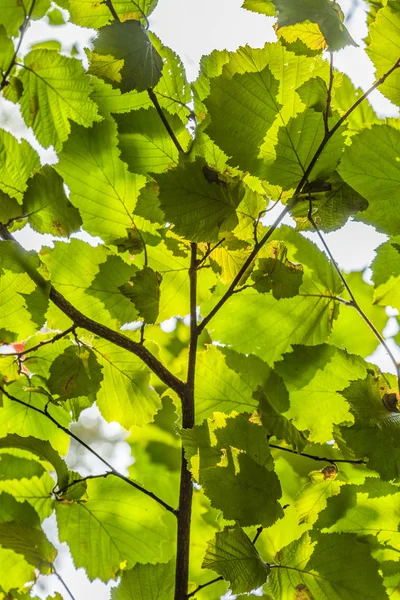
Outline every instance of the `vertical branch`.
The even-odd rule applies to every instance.
[[[183,446],[182,449],[180,491],[178,521],[177,548],[175,590],[175,600],[182,600],[187,598],[189,573],[189,556],[192,501],[193,490],[191,476],[185,456]],[[197,322],[197,254],[197,243],[191,243],[191,260],[189,272],[190,286],[190,338],[186,394],[182,396],[182,424],[184,429],[191,429],[194,425],[194,389],[198,333]]]

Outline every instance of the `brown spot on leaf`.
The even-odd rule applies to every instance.
[[[296,591],[295,600],[314,600],[313,596],[305,584],[300,584],[296,586]]]
[[[325,467],[321,470],[322,474],[323,472],[324,480],[332,480],[336,478],[337,473],[337,469],[334,465],[330,465]]]

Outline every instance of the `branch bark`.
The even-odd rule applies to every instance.
[[[72,320],[75,328],[79,327],[88,331],[132,353],[137,356],[158,376],[160,380],[173,390],[181,397],[186,393],[186,384],[179,379],[174,375],[143,345],[130,339],[122,334],[107,327],[87,317],[72,305],[69,301],[44,279],[44,278],[36,269],[32,268],[24,258],[24,251],[20,245],[12,236],[4,225],[0,223],[0,238],[7,241],[11,241],[16,244],[17,253],[19,253],[21,263],[29,277],[42,289],[49,294],[50,300],[66,315]]]
[[[191,475],[185,455],[183,445],[182,447],[180,489],[177,542],[177,551],[175,585],[175,600],[181,600],[187,597],[189,574],[189,560],[191,517],[193,489]],[[186,395],[182,397],[182,425],[184,429],[193,429],[195,418],[195,400],[194,395],[198,332],[197,321],[197,243],[191,243],[191,261],[189,270],[190,290],[190,337]]]

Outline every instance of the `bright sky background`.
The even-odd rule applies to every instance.
[[[236,50],[240,45],[248,44],[255,47],[263,46],[265,42],[276,40],[272,27],[273,19],[241,9],[242,0],[159,0],[159,4],[150,19],[150,29],[158,35],[163,42],[179,54],[184,63],[190,81],[196,78],[200,57],[216,49]],[[362,269],[373,259],[375,248],[386,240],[386,236],[377,233],[373,228],[361,223],[350,222],[340,230],[325,237],[339,265],[346,271]],[[362,38],[367,34],[363,0],[358,0],[356,9],[347,25],[353,38],[360,44],[359,48],[350,47],[335,54],[334,65],[349,75],[355,84],[365,90],[374,82],[374,69],[363,49]],[[84,47],[88,47],[94,36],[94,32],[70,24],[59,27],[49,27],[46,18],[30,27],[25,37],[22,49],[27,53],[31,44],[41,40],[57,39],[61,42],[64,50],[70,50],[75,43],[82,52]],[[90,584],[83,570],[75,571],[65,544],[60,547],[57,567],[77,600],[109,600],[111,588],[97,581]],[[39,150],[38,144],[26,128],[18,111],[12,103],[0,98],[0,127],[6,128],[14,134],[26,138]],[[51,236],[40,236],[26,228],[16,236],[27,249],[38,249],[44,243],[51,244]],[[369,98],[380,116],[398,116],[398,110],[376,90]],[[66,598],[65,592],[55,577],[42,578],[42,585],[36,585],[36,593],[58,591]],[[382,368],[393,372],[393,367],[382,349],[373,354],[373,359]],[[52,150],[40,149],[42,162],[55,162],[57,158]],[[391,319],[385,333],[390,336],[397,332],[398,327],[395,319]],[[127,455],[121,452],[115,466],[122,469],[127,466]],[[51,540],[56,543],[54,525],[50,522],[46,530]],[[338,0],[346,15],[351,5],[351,0]],[[393,351],[400,360],[400,353],[393,342]],[[313,234],[309,234],[313,241],[317,241]]]

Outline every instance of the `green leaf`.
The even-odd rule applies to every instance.
[[[9,454],[3,453],[0,456],[0,481],[11,479],[20,479],[25,478],[29,479],[33,477],[43,474],[44,469],[38,462]]]
[[[368,204],[366,200],[342,180],[338,174],[334,173],[327,182],[322,183],[318,182],[305,186],[304,193],[299,196],[300,200],[291,211],[292,216],[296,219],[297,230],[313,230],[314,228],[308,217],[310,201],[312,205],[312,216],[314,221],[320,230],[327,232],[334,231],[345,225],[349,218],[368,208]]]
[[[134,598],[137,600],[171,600],[173,595],[175,580],[175,565],[173,561],[166,563],[160,563],[143,565],[137,564],[133,569],[123,572],[120,585],[112,591],[112,600],[130,600]]]
[[[278,440],[283,440],[288,444],[292,446],[296,451],[300,452],[304,449],[308,442],[304,436],[284,415],[280,414],[269,400],[267,395],[260,386],[253,394],[254,398],[259,401],[259,413],[262,425],[266,430],[269,435],[275,436]]]
[[[318,24],[331,52],[339,50],[344,47],[350,45],[357,46],[343,23],[344,18],[340,7],[338,3],[327,0],[273,0],[278,14],[278,26],[281,27],[306,21],[310,21]]]
[[[295,118],[291,119],[287,125],[280,127],[278,134],[278,143],[276,149],[276,160],[271,164],[266,166],[263,172],[264,176],[270,183],[282,186],[286,190],[296,188],[325,136],[324,123],[324,115],[311,109],[307,109]],[[342,155],[344,140],[341,135],[337,134],[330,139],[308,177],[308,181],[324,180],[334,172]],[[334,125],[330,120],[330,126]]]
[[[376,256],[371,266],[373,273],[373,280],[375,288],[374,297],[374,302],[384,306],[389,305],[397,308],[400,304],[399,288],[400,264],[400,237],[397,236],[392,238],[387,242],[378,247]]]
[[[152,33],[149,33],[149,37],[157,51],[163,59],[162,75],[154,89],[156,95],[161,107],[166,109],[169,113],[178,115],[182,122],[186,124],[191,114],[191,110],[186,106],[190,104],[192,98],[190,86],[187,80],[184,66],[179,56],[169,48],[162,45],[161,41]]]
[[[272,242],[265,246],[260,255],[258,262],[258,269],[252,273],[252,278],[255,282],[254,286],[257,291],[264,293],[271,291],[275,299],[287,298],[292,297],[297,295],[302,282],[303,274],[303,269],[302,265],[290,262],[287,258],[287,250],[285,246],[282,242]]]
[[[54,486],[54,479],[46,472],[40,477],[35,476],[29,479],[24,478],[20,479],[12,479],[0,482],[0,490],[12,495],[19,503],[23,503],[27,502],[35,511],[39,517],[40,521],[42,521],[53,513],[53,502],[52,497]],[[22,509],[24,512],[24,520],[26,520],[27,510],[25,504]]]
[[[209,135],[230,158],[230,163],[246,171],[257,173],[260,169],[260,163],[258,159],[259,149],[268,130],[271,126],[280,108],[277,98],[278,88],[278,81],[272,74],[268,66],[259,72],[252,73],[236,74],[232,77],[222,75],[211,80],[210,94],[204,102],[210,114],[211,121],[206,130]]]
[[[240,181],[223,176],[206,166],[203,160],[197,159],[195,163],[187,163],[168,172],[155,177],[160,189],[160,203],[166,219],[174,224],[174,231],[193,241],[200,241],[209,242],[217,240],[219,233],[232,230],[238,222],[235,210],[243,197],[244,191]]]
[[[142,361],[129,352],[103,340],[97,340],[93,347],[98,362],[101,366],[103,378],[100,390],[97,395],[97,404],[104,418],[109,422],[116,421],[127,429],[133,426],[142,426],[152,420],[160,405],[159,397],[149,385],[150,372]]]
[[[4,26],[0,24],[0,69],[3,74],[7,70],[9,66],[12,61],[14,53],[14,47],[11,39],[8,37]]]
[[[167,531],[163,522],[164,509],[152,499],[116,478],[91,480],[87,482],[88,499],[69,504],[57,503],[56,511],[60,540],[68,542],[76,568],[84,567],[90,580],[97,578],[106,581],[117,576],[122,562],[130,569],[136,562],[143,563],[154,562],[159,555],[160,547]]]
[[[94,5],[92,0],[69,0],[69,8],[73,22],[84,27],[98,29],[109,23],[113,18],[107,5],[101,3]],[[113,6],[121,21],[133,19],[141,19],[145,16],[149,16],[157,5],[158,0],[113,0]]]
[[[25,139],[20,142],[8,132],[0,129],[0,155],[2,159],[0,163],[0,189],[13,198],[16,198],[20,203],[27,186],[27,180],[40,166],[38,154]]]
[[[80,211],[85,230],[94,235],[100,236],[105,242],[109,242],[116,238],[126,236],[126,230],[135,227],[133,213],[140,189],[145,185],[145,177],[129,173],[125,164],[121,161],[117,147],[116,125],[106,120],[89,130],[81,128],[74,128],[70,137],[60,154],[60,160],[56,167],[57,172],[61,175],[71,191],[70,201]]]
[[[196,408],[196,422],[200,423],[206,418],[212,415],[214,411],[223,412],[227,414],[233,411],[239,412],[248,411],[255,411],[257,403],[252,396],[253,387],[236,372],[228,367],[223,353],[216,346],[208,345],[206,352],[198,352],[197,357],[196,382],[195,386]]]
[[[89,128],[98,118],[96,104],[89,98],[91,91],[90,81],[79,60],[61,56],[57,51],[47,50],[33,50],[24,59],[25,69],[22,70],[20,77],[24,90],[20,101],[22,115],[27,126],[32,128],[39,142],[46,148],[53,145],[56,150],[60,150],[70,133],[71,126],[68,119]]]
[[[189,275],[188,271],[190,264],[190,259],[187,252],[187,247],[176,243],[176,240],[172,240],[176,246],[170,245],[171,239],[166,237],[166,241],[160,243],[156,246],[147,246],[148,262],[148,266],[163,277],[160,286],[160,303],[158,320],[160,322],[174,316],[183,316],[188,315],[190,311],[189,302]],[[197,282],[197,300],[199,304],[211,297],[211,288],[216,284],[216,275],[209,269],[202,269],[198,271]]]
[[[48,441],[37,439],[33,437],[22,437],[19,435],[12,433],[4,437],[0,438],[0,449],[15,448],[27,451],[35,455],[41,460],[46,461],[52,465],[56,471],[58,480],[59,487],[65,486],[68,480],[68,470],[66,464],[50,444]]]
[[[277,301],[272,295],[261,294],[248,288],[232,296],[211,322],[209,329],[213,331],[213,339],[225,344],[233,345],[238,352],[255,354],[270,364],[276,361],[295,344],[317,345],[325,341],[329,335],[333,323],[338,313],[338,303],[334,298],[341,293],[343,286],[336,273],[323,253],[317,249],[315,245],[301,236],[289,227],[280,227],[271,238],[284,242],[288,250],[289,260],[303,264],[304,269],[303,280],[298,296]],[[225,289],[221,287],[215,291],[211,301],[201,307],[201,314],[207,314],[224,293]],[[265,331],[268,331],[268,338],[274,340],[274,344],[265,344]],[[241,315],[233,320],[232,315]]]
[[[330,342],[337,346],[345,349],[351,353],[358,354],[365,358],[372,354],[378,344],[376,337],[369,327],[365,326],[362,321],[362,317],[354,310],[354,307],[344,305],[340,307],[340,313],[334,325],[330,338]],[[354,272],[344,275],[344,276],[356,299],[358,304],[368,317],[374,324],[378,331],[383,331],[388,319],[384,307],[373,304],[374,291],[373,286],[368,284],[363,280],[361,272]],[[390,300],[389,304],[395,305],[395,300],[390,292]],[[344,292],[342,297],[347,298],[347,292]],[[380,252],[378,248],[378,256],[380,256]],[[374,267],[378,257],[373,264]]]
[[[378,573],[378,563],[371,555],[367,545],[358,541],[355,534],[312,534],[317,543],[312,544],[309,534],[305,533],[300,540],[292,543],[279,553],[278,563],[280,567],[271,570],[268,583],[268,589],[275,600],[290,600],[295,597],[307,599],[326,597],[330,600],[362,600],[366,599],[383,600],[387,599],[381,576]]]
[[[242,8],[255,12],[263,14],[267,16],[275,16],[275,9],[272,0],[244,0],[243,5],[242,3]]]
[[[285,355],[282,361],[276,364],[275,368],[282,377],[289,392],[290,406],[287,416],[294,419],[296,426],[302,430],[308,429],[310,433],[309,439],[320,444],[334,438],[333,426],[350,420],[349,407],[339,392],[348,386],[351,381],[365,377],[366,373],[366,363],[359,357],[326,344],[313,347],[295,346],[292,353]]]
[[[45,166],[42,170],[38,172],[29,184],[23,200],[23,207],[24,213],[28,215],[28,221],[32,228],[39,233],[48,233],[57,236],[67,237],[72,233],[79,230],[82,224],[82,221],[78,210],[72,206],[67,197],[63,185],[63,180],[51,166]]]
[[[376,79],[378,79],[388,72],[398,61],[400,53],[400,45],[399,41],[400,29],[400,14],[394,3],[390,2],[378,11],[375,19],[371,24],[369,30],[370,35],[369,44],[366,50],[376,69]],[[395,104],[400,105],[400,76],[399,71],[397,68],[379,87],[380,91]]]
[[[400,222],[399,214],[395,207],[399,196],[400,167],[398,161],[392,159],[400,155],[400,131],[388,125],[374,125],[369,129],[364,130],[353,138],[352,144],[345,151],[339,167],[339,173],[344,180],[368,201],[369,207],[359,215],[358,219],[375,226],[377,230],[390,235],[398,234]]]
[[[49,20],[50,25],[55,26],[65,25],[65,21],[63,15],[63,14],[59,9],[55,8],[46,14]]]
[[[147,323],[155,323],[159,312],[160,290],[160,285],[162,280],[162,276],[148,267],[145,267],[139,271],[131,278],[129,282],[120,287],[121,292],[134,304],[140,317]]]
[[[282,493],[278,477],[272,469],[273,465],[264,429],[258,425],[249,421],[249,414],[238,415],[228,419],[221,413],[215,413],[214,418],[191,430],[182,430],[181,434],[183,438],[186,456],[191,459],[192,470],[211,502],[213,507],[221,510],[225,519],[238,521],[242,526],[258,525],[269,526],[284,515],[278,500]]]
[[[51,393],[58,395],[58,400],[65,400],[89,395],[98,391],[102,380],[101,368],[93,351],[86,347],[70,346],[54,360],[50,368],[50,376],[48,382],[48,386]]]
[[[396,547],[400,540],[400,535],[398,531],[398,525],[400,521],[400,492],[399,488],[383,482],[375,478],[368,478],[364,485],[347,485],[341,488],[340,494],[332,497],[328,500],[325,510],[320,513],[316,526],[325,532],[352,532],[362,535],[371,535],[376,536],[380,543],[389,544]]]
[[[124,115],[117,115],[115,119],[118,127],[118,140],[121,153],[121,158],[125,161],[132,172],[144,174],[151,173],[161,173],[178,165],[179,153],[154,107],[146,109],[136,110]],[[187,146],[190,136],[180,119],[175,114],[166,117],[179,142],[183,147]]]
[[[52,564],[56,558],[57,552],[53,546],[47,539],[44,532],[35,528],[24,522],[17,521],[0,523],[0,545],[2,549],[10,549],[18,555],[22,555],[27,562],[38,570],[43,574],[49,574],[52,569]]]
[[[223,531],[216,533],[215,537],[209,541],[207,549],[202,565],[203,568],[208,568],[215,571],[230,583],[230,588],[233,594],[249,592],[265,583],[270,572],[270,568],[262,560],[257,551],[241,527],[237,525],[234,527],[225,527]]]
[[[109,55],[109,61],[123,60],[124,64],[121,70],[122,81],[120,87],[122,92],[127,92],[132,90],[143,91],[156,85],[160,78],[163,64],[162,59],[152,44],[147,33],[138,21],[130,20],[124,22],[114,21],[101,30],[94,44],[95,52],[105,55]]]
[[[400,472],[400,448],[398,432],[400,425],[400,414],[396,406],[391,409],[390,404],[386,406],[383,400],[384,394],[390,392],[383,377],[375,377],[369,374],[364,380],[355,381],[341,393],[350,405],[350,410],[354,417],[354,424],[350,427],[341,429],[341,434],[348,447],[360,458],[368,458],[368,467],[377,471],[382,479],[386,481],[398,477]]]
[[[28,8],[17,0],[2,0],[0,7],[0,24],[5,26],[8,35],[15,37],[17,37],[20,33],[19,27],[23,24]],[[50,5],[50,0],[37,0],[33,6],[31,18],[34,19],[41,19],[46,13]]]
[[[298,518],[299,525],[305,525],[310,529],[318,519],[321,512],[325,509],[331,498],[339,494],[344,484],[337,476],[337,470],[334,465],[329,465],[318,471],[312,471],[309,475],[309,480],[300,491],[294,499],[294,503]]]

